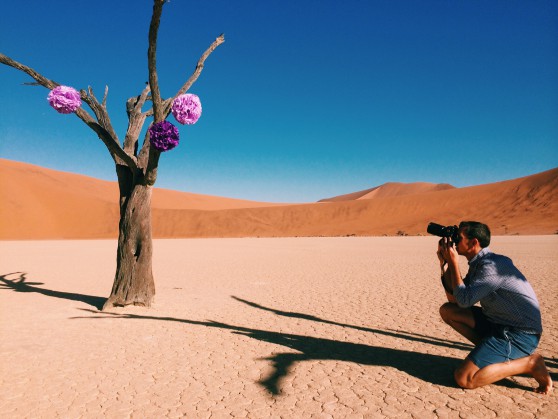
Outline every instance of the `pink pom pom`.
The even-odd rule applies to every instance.
[[[47,99],[51,107],[52,107],[58,112],[64,114],[69,114],[75,112],[81,105],[81,100],[79,92],[75,89],[71,87],[65,86],[58,86],[49,92]]]
[[[202,111],[202,108],[200,100],[198,96],[194,94],[185,94],[177,97],[173,102],[172,108],[171,110],[173,115],[178,122],[182,124],[195,124],[201,115]]]

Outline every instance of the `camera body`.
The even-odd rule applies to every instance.
[[[431,222],[427,225],[427,233],[441,237],[448,237],[454,243],[458,243],[460,240],[459,233],[458,235],[459,229],[456,225],[452,226],[445,226]]]

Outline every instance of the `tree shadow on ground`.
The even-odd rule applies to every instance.
[[[281,383],[288,375],[297,362],[319,360],[340,361],[351,362],[363,365],[381,366],[393,368],[406,373],[419,379],[439,386],[456,387],[453,377],[453,371],[461,363],[460,359],[450,357],[393,348],[381,347],[314,337],[254,329],[212,321],[199,321],[167,317],[145,316],[135,314],[115,313],[106,312],[100,313],[92,310],[80,309],[95,314],[95,317],[73,317],[73,319],[100,319],[115,318],[141,320],[148,320],[171,321],[193,325],[229,330],[233,333],[288,348],[297,352],[275,353],[269,357],[263,359],[270,361],[273,367],[271,374],[258,382],[272,395],[281,395]],[[512,382],[503,385],[513,387],[524,387]]]
[[[314,316],[301,313],[290,312],[282,311],[266,307],[253,302],[248,301],[232,295],[231,298],[255,308],[271,312],[277,315],[287,317],[296,318],[349,328],[361,331],[373,333],[398,338],[403,338],[407,340],[439,346],[470,351],[474,348],[470,344],[454,341],[450,341],[424,335],[417,334],[410,332],[392,330],[384,330],[346,324],[324,319]]]
[[[57,291],[36,287],[36,285],[44,285],[44,283],[38,282],[28,282],[26,278],[27,274],[22,272],[15,272],[0,276],[0,290],[12,290],[16,292],[27,293],[38,293],[46,296],[74,301],[82,302],[92,306],[99,310],[101,310],[107,298],[81,294]],[[7,279],[12,276],[16,276],[16,279]]]

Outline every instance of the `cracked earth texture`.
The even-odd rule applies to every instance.
[[[110,290],[115,269],[116,240],[0,242],[0,418],[216,418],[237,417],[260,418],[554,418],[558,416],[557,392],[545,397],[531,391],[536,383],[531,377],[515,377],[473,391],[455,387],[451,373],[472,347],[439,319],[438,309],[445,299],[439,282],[434,237],[340,238],[154,240],[154,270],[157,292],[153,308],[130,307],[98,311]],[[541,303],[545,330],[538,350],[545,358],[555,383],[558,377],[558,236],[493,237],[492,251],[509,255],[532,283]]]

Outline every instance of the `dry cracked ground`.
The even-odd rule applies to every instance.
[[[238,417],[261,418],[492,418],[554,418],[558,416],[557,392],[547,397],[533,393],[534,379],[518,376],[474,391],[456,388],[451,373],[472,347],[439,320],[438,307],[444,302],[435,256],[435,237],[348,238],[156,240],[154,261],[157,295],[153,308],[127,307],[104,312],[98,311],[111,288],[115,267],[116,241],[70,241],[0,242],[0,418],[215,418]],[[558,236],[521,237],[494,237],[491,250],[511,256],[532,283],[539,296],[545,329],[540,348],[555,381],[558,377],[558,251]]]

